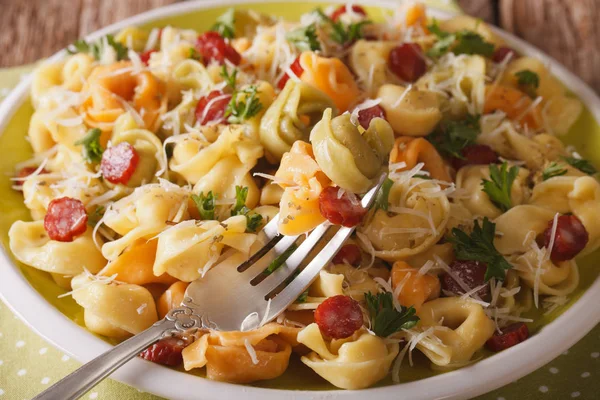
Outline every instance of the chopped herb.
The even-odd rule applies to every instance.
[[[231,100],[227,107],[225,116],[228,117],[227,121],[232,124],[237,124],[241,123],[245,120],[249,119],[256,115],[264,107],[257,96],[258,91],[256,86],[253,85],[246,88],[241,91],[237,91],[233,93]],[[241,92],[247,96],[243,100],[239,101],[238,96]]]
[[[381,187],[377,195],[376,199],[374,203],[375,210],[380,209],[387,211],[389,206],[389,200],[388,202],[389,194],[390,190],[393,185],[393,181],[387,177]]]
[[[489,57],[493,55],[495,47],[494,44],[485,41],[481,35],[471,30],[463,30],[453,33],[446,32],[441,29],[436,20],[428,26],[429,31],[438,37],[438,40],[426,54],[433,58],[438,58],[450,51],[456,54],[466,54],[470,55],[477,54]]]
[[[223,65],[221,70],[220,75],[224,80],[229,87],[235,91],[236,87],[236,82],[238,70],[237,68],[234,68],[230,74],[226,66],[227,65]]]
[[[115,50],[117,61],[127,59],[128,49],[122,44],[114,39],[114,36],[109,34],[95,43],[91,44],[82,39],[78,40],[67,48],[67,52],[70,54],[83,53],[91,53],[96,60],[100,60],[102,55],[105,44],[111,47]]]
[[[572,166],[580,171],[589,175],[593,175],[597,173],[597,169],[587,160],[573,157],[562,157],[566,162]]]
[[[539,86],[539,75],[531,70],[526,69],[519,71],[515,74],[518,80],[518,84],[521,89],[531,97],[536,97],[536,91]]]
[[[266,275],[269,275],[282,266],[285,262],[291,255],[296,249],[297,247],[296,245],[292,245],[286,250],[272,261],[267,268],[262,272]]]
[[[235,37],[235,11],[232,7],[223,14],[216,19],[216,23],[212,26],[210,30],[218,32],[221,37],[231,39]]]
[[[564,168],[555,162],[552,162],[548,167],[544,169],[542,173],[542,177],[543,181],[547,180],[553,177],[565,175],[567,173],[567,169]]]
[[[240,215],[244,215],[247,220],[247,225],[246,232],[256,232],[262,223],[262,215],[253,212],[245,205],[248,193],[248,187],[236,186],[236,202],[233,207],[231,211],[231,216]]]
[[[499,169],[497,164],[489,164],[489,171],[491,180],[483,179],[481,183],[483,187],[483,190],[488,196],[494,205],[505,212],[512,207],[511,195],[512,185],[518,174],[520,168],[517,166],[512,166],[509,170],[507,162],[504,162]]]
[[[92,227],[95,227],[98,222],[100,221],[103,216],[105,211],[105,207],[103,206],[97,206],[94,211],[88,214],[88,217],[87,224]]]
[[[500,280],[504,280],[507,270],[513,267],[511,265],[494,246],[494,241],[496,225],[485,216],[481,227],[476,219],[473,230],[470,236],[458,228],[452,228],[451,237],[447,238],[454,245],[454,251],[458,260],[469,260],[483,262],[487,264],[485,276],[485,283],[494,277]]]
[[[319,8],[314,11],[320,16],[321,20],[331,26],[332,30],[329,38],[342,45],[353,42],[363,37],[362,30],[363,27],[371,22],[367,20],[356,23],[352,23],[346,26],[341,21],[335,22],[329,17]]]
[[[308,295],[308,289],[307,289],[296,299],[295,303],[305,303],[307,299]]]
[[[418,322],[419,318],[416,314],[414,307],[408,307],[401,306],[400,312],[395,308],[393,302],[393,294],[389,292],[373,294],[369,292],[365,294],[365,299],[370,318],[371,326],[371,330],[378,336],[383,337],[387,337],[403,329],[409,329],[415,326]]]
[[[449,157],[455,157],[461,159],[465,159],[461,152],[464,148],[474,143],[480,131],[479,124],[479,116],[469,115],[464,120],[458,121],[454,121],[448,120],[442,123],[440,128],[431,135],[428,138],[439,152]]]
[[[318,39],[316,31],[316,27],[314,23],[305,27],[301,27],[294,30],[286,34],[286,39],[291,42],[301,51],[314,51],[321,50],[321,45]]]
[[[81,139],[75,142],[74,145],[83,145],[82,154],[85,161],[92,164],[100,162],[102,158],[103,151],[104,151],[100,143],[100,139],[102,132],[99,128],[94,128],[89,130],[85,136]]]
[[[201,56],[197,50],[196,48],[192,47],[189,50],[189,54],[188,58],[196,60],[201,60]]]
[[[427,180],[431,180],[433,178],[429,175],[421,174],[417,174],[412,177],[414,178],[418,178]]]
[[[195,203],[200,215],[200,220],[215,220],[215,215],[216,197],[211,190],[206,196],[202,191],[199,195],[192,194],[191,198]]]

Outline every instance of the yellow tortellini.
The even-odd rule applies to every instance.
[[[59,113],[53,110],[40,109],[32,115],[28,131],[28,136],[32,147],[35,152],[41,152],[49,150],[56,144],[60,144],[72,150],[77,149],[76,142],[85,136],[87,129],[83,123],[83,119],[72,109],[67,109]]]
[[[121,284],[102,282],[94,279],[84,273],[73,278],[72,283],[73,290],[72,297],[78,304],[84,308],[84,320],[87,328],[95,333],[109,337],[122,338],[137,334],[148,328],[158,320],[155,302],[150,292],[142,286],[130,284]]]
[[[419,314],[421,319],[420,326],[424,329],[433,328],[433,334],[440,341],[420,341],[416,346],[430,359],[432,363],[441,366],[449,366],[467,362],[472,359],[474,353],[483,347],[486,341],[493,335],[495,328],[494,322],[485,314],[482,306],[468,299],[463,299],[459,297],[445,297],[424,303]]]
[[[453,33],[465,30],[473,31],[482,36],[485,41],[497,45],[497,46],[503,44],[503,41],[495,35],[491,28],[486,24],[481,22],[481,20],[467,15],[459,15],[446,20],[443,20],[439,22],[440,29],[447,32]]]
[[[143,29],[135,27],[126,27],[116,34],[114,38],[116,42],[118,42],[133,50],[137,52],[143,52],[146,46],[149,36],[149,32]]]
[[[182,90],[193,89],[195,90],[206,91],[210,89],[215,85],[205,66],[197,60],[192,59],[188,59],[180,62],[174,69],[172,75],[174,81],[180,86]]]
[[[182,222],[164,231],[158,235],[157,255],[153,269],[156,276],[166,273],[182,281],[189,282],[201,277],[216,263],[225,247],[232,248],[249,256],[251,245],[256,241],[256,234],[246,233],[247,224],[245,215],[231,217],[223,222],[215,221],[197,221],[191,220]]]
[[[390,76],[387,65],[389,53],[396,43],[391,41],[376,41],[358,40],[352,47],[350,52],[349,61],[351,68],[366,89],[367,95],[374,96],[379,88],[389,80]]]
[[[344,285],[344,275],[337,273],[332,273],[322,270],[316,280],[311,285],[308,290],[308,294],[305,301],[301,303],[294,303],[287,309],[293,311],[302,310],[314,310],[324,301],[329,297],[344,294],[343,283]]]
[[[317,123],[311,132],[310,139],[316,160],[322,170],[337,186],[355,193],[364,193],[373,185],[374,179],[378,177],[382,170],[382,165],[387,159],[393,145],[394,135],[390,126],[384,119],[376,118],[371,121],[367,130],[362,134],[352,122],[350,114],[345,114],[332,119],[332,110],[328,109],[324,112],[322,120]]]
[[[561,214],[572,213],[581,221],[589,235],[589,239],[588,243],[580,255],[589,254],[600,246],[600,226],[597,222],[600,217],[600,183],[594,178],[590,176],[576,177],[578,176],[558,176],[549,179],[538,184],[534,187],[529,204],[545,208]]]
[[[432,132],[443,116],[440,110],[440,105],[439,95],[433,92],[416,88],[411,88],[390,84],[384,84],[379,89],[376,96],[382,100],[380,104],[386,113],[386,119],[397,134],[411,136],[425,136]]]
[[[368,241],[361,238],[360,242],[365,251],[369,251],[369,242],[373,247],[375,256],[388,261],[402,260],[425,251],[435,244],[443,235],[449,219],[450,209],[450,204],[446,196],[442,192],[438,184],[418,178],[414,178],[402,183],[396,181],[390,189],[388,201],[390,205],[387,212],[383,210],[376,210],[372,216],[366,216],[366,222],[357,229]]]
[[[573,292],[577,287],[579,283],[579,273],[577,263],[573,260],[556,263],[550,260],[546,252],[542,252],[536,249],[532,249],[521,255],[516,255],[509,258],[514,267],[518,272],[520,278],[527,283],[529,287],[533,288],[534,294],[560,296],[565,296]]]
[[[493,204],[489,197],[483,190],[482,183],[483,179],[491,180],[490,173],[488,165],[475,165],[463,167],[459,170],[456,179],[457,188],[466,191],[465,195],[458,200],[465,207],[475,216],[493,218],[500,216],[503,212]],[[513,206],[525,203],[529,197],[529,189],[527,185],[528,170],[521,167],[516,178],[513,183],[511,190],[511,201]]]
[[[307,84],[290,79],[267,110],[261,120],[259,133],[261,142],[264,147],[269,159],[273,161],[279,161],[285,152],[289,151],[296,140],[308,141],[309,134],[314,125],[321,119],[324,111],[330,107],[335,115],[335,107],[332,101],[327,95]]]
[[[548,226],[549,222],[554,218],[555,212],[545,208],[531,205],[520,205],[512,208],[495,219],[496,231],[498,235],[494,240],[494,245],[499,252],[504,255],[509,255],[519,253],[523,253],[530,250],[531,241],[536,239],[537,236],[543,233]]]
[[[104,224],[123,237],[103,245],[102,250],[103,256],[109,260],[115,260],[121,253],[126,248],[136,240],[142,238],[149,239],[165,229],[169,223],[178,222],[188,217],[187,209],[188,205],[189,192],[181,187],[163,181],[157,184],[149,184],[136,188],[134,192],[111,205],[106,211],[103,218]]]
[[[317,324],[312,323],[298,333],[298,341],[310,349],[311,353],[301,358],[302,362],[312,369],[322,377],[337,387],[345,389],[360,389],[368,387],[384,378],[388,373],[392,363],[399,351],[398,343],[387,343],[381,338],[362,330],[355,332],[353,336],[345,339],[336,339],[326,342],[321,333]]]
[[[44,271],[65,276],[74,276],[86,270],[92,273],[98,272],[106,265],[106,261],[94,243],[91,228],[71,242],[62,242],[51,240],[46,233],[43,221],[28,222],[16,221],[9,230],[9,245],[12,252],[19,261],[25,264]]]

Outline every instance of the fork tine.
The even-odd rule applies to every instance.
[[[299,236],[285,236],[281,235],[281,238],[277,241],[275,245],[268,248],[264,247],[252,256],[250,260],[254,259],[256,260],[244,270],[240,272],[244,277],[250,281],[264,271],[269,266],[268,258],[263,258],[272,248],[275,258],[285,252],[288,248],[294,244]],[[248,263],[248,261],[238,267],[238,271],[241,267],[241,266]],[[258,257],[254,257],[259,253],[263,253]]]
[[[257,286],[262,291],[268,294],[276,288],[290,276],[292,275],[327,231],[331,225],[324,223],[315,228],[302,244],[298,247],[286,261],[284,264],[258,284]]]
[[[265,321],[268,322],[272,320],[289,306],[296,299],[298,295],[310,285],[322,268],[328,264],[336,253],[350,236],[355,228],[341,227],[338,231],[319,253],[313,259],[298,275],[297,277],[272,299],[269,308]],[[378,192],[387,177],[387,174],[382,174],[377,185],[370,190],[362,199],[361,204],[364,208],[369,208],[374,202]]]

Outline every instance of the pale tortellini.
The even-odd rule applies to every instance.
[[[223,222],[215,221],[197,221],[191,220],[182,222],[164,231],[158,235],[157,255],[153,269],[156,276],[166,273],[182,281],[189,282],[201,277],[216,263],[225,248],[232,248],[247,255],[250,255],[250,248],[256,239],[256,234],[246,233],[247,225],[246,216],[232,216]]]
[[[321,119],[325,109],[332,108],[335,115],[335,107],[331,99],[324,93],[303,82],[296,82],[291,78],[267,110],[261,120],[259,132],[261,142],[270,160],[279,162],[285,152],[289,151],[296,140],[308,141],[309,134],[314,125]]]
[[[475,32],[482,36],[485,41],[497,45],[502,45],[503,41],[497,36],[487,24],[481,22],[481,20],[467,15],[460,15],[449,19],[440,21],[439,24],[440,28],[444,31],[452,33],[464,30],[474,31]]]
[[[432,334],[438,339],[419,341],[416,346],[430,359],[432,363],[441,366],[461,365],[471,360],[475,352],[482,348],[487,340],[494,334],[495,324],[485,313],[482,306],[468,299],[463,299],[459,297],[445,297],[424,303],[419,314],[421,320],[419,326],[423,329],[432,329]]]
[[[374,184],[374,180],[381,174],[383,164],[387,159],[393,145],[394,134],[390,126],[384,119],[376,118],[371,121],[367,130],[362,134],[352,122],[350,114],[345,114],[332,119],[332,109],[326,109],[321,121],[317,123],[311,132],[310,139],[316,160],[322,170],[337,186],[355,193],[364,193]]]
[[[9,245],[12,252],[20,262],[40,270],[65,276],[74,276],[86,270],[92,273],[97,273],[106,265],[106,261],[94,243],[91,228],[71,242],[62,242],[51,240],[45,230],[43,221],[26,222],[17,220],[11,227],[9,231]]]
[[[376,257],[389,261],[395,261],[407,258],[425,251],[435,244],[443,235],[450,216],[450,203],[437,183],[432,182],[418,178],[414,178],[404,182],[395,182],[390,190],[388,200],[389,206],[388,211],[376,210],[373,215],[367,217],[366,222],[357,229],[364,237],[359,236],[361,245],[367,252],[372,245]]]
[[[144,52],[149,36],[148,31],[140,28],[134,27],[126,27],[117,33],[114,38],[116,42],[118,42],[133,50],[137,52]]]
[[[322,377],[337,387],[345,389],[359,389],[371,386],[385,377],[388,373],[392,363],[399,351],[398,343],[387,343],[380,337],[373,335],[362,329],[354,333],[350,338],[342,339],[326,340],[322,335],[317,324],[312,323],[298,333],[298,342],[309,348],[312,352],[301,358],[302,362],[312,369]]]
[[[292,348],[298,345],[296,338],[299,329],[285,326],[271,322],[255,330],[244,332],[227,332],[211,331],[201,336],[192,344],[184,349],[182,353],[185,370],[206,367],[206,376],[210,379],[235,383],[248,383],[260,380],[273,379],[281,375],[287,368]]]
[[[397,85],[387,84],[383,84],[379,89],[376,96],[382,100],[380,104],[386,113],[386,119],[397,134],[412,136],[425,136],[432,132],[442,118],[442,114],[440,110],[440,105],[439,95],[431,91],[405,87]]]
[[[493,218],[500,216],[502,212],[497,206],[493,204],[488,195],[483,190],[482,183],[483,179],[490,180],[490,171],[488,165],[475,165],[463,167],[459,170],[456,179],[456,185],[458,189],[464,190],[466,195],[457,200],[475,216]],[[525,203],[529,197],[529,189],[527,185],[528,170],[520,167],[511,189],[511,201],[513,206]]]
[[[41,152],[49,150],[56,144],[60,144],[74,151],[78,147],[74,144],[85,136],[87,129],[83,123],[83,119],[70,107],[61,112],[50,109],[39,109],[32,115],[28,131],[28,137],[32,147],[35,152]]]
[[[189,194],[188,190],[161,180],[159,184],[149,184],[136,188],[134,192],[112,204],[106,211],[102,220],[104,224],[122,237],[103,245],[102,252],[105,258],[109,260],[115,260],[121,252],[135,241],[142,238],[149,239],[165,229],[169,223],[176,223],[188,218],[187,210]]]
[[[84,273],[73,278],[72,283],[73,290],[72,297],[84,310],[84,321],[88,329],[95,333],[111,337],[123,338],[140,333],[149,327],[158,320],[154,298],[148,290],[141,286],[130,284],[109,283],[96,280]]]
[[[516,255],[509,258],[514,267],[518,272],[520,278],[527,283],[529,287],[533,288],[534,296],[541,295],[566,296],[574,291],[579,284],[579,272],[578,267],[575,261],[571,260],[563,262],[553,262],[548,255],[547,251],[541,251],[538,249],[533,248],[522,255]]]
[[[183,91],[190,89],[202,91],[206,91],[212,88],[215,85],[205,66],[197,60],[191,59],[187,59],[177,64],[172,73],[173,81],[179,85]]]
[[[308,310],[314,310],[324,301],[329,297],[339,295],[343,295],[344,291],[343,287],[344,283],[344,275],[337,273],[332,273],[322,270],[316,280],[310,285],[305,301],[298,303],[294,303],[287,309],[291,311]]]
[[[578,176],[557,176],[540,183],[534,187],[529,204],[545,208],[561,214],[572,213],[581,221],[589,235],[589,239],[588,243],[580,255],[589,254],[600,246],[600,226],[598,223],[600,216],[600,183],[594,178],[590,176],[576,177]]]
[[[494,245],[499,252],[504,255],[509,255],[519,253],[523,253],[531,249],[531,241],[544,232],[554,217],[556,213],[546,208],[529,205],[519,205],[509,210],[495,219],[496,231],[499,235],[494,238]]]
[[[390,78],[390,74],[387,66],[389,53],[396,43],[391,41],[376,41],[358,40],[352,47],[350,52],[349,61],[351,67],[353,71],[357,76],[359,81],[364,85],[369,96],[374,96],[379,88],[387,82]]]

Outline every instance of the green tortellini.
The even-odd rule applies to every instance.
[[[388,122],[380,118],[373,119],[365,132],[361,134],[358,127],[351,123],[351,114],[344,114],[332,119],[332,109],[327,109],[324,113],[321,121],[315,125],[310,136],[316,161],[328,177],[338,186],[355,193],[365,193],[373,184],[373,179],[377,177],[393,146],[394,140],[394,133]]]
[[[337,110],[331,98],[319,90],[305,83],[290,79],[274,101],[265,113],[261,121],[259,132],[261,141],[267,153],[267,157],[272,161],[277,162],[281,159],[284,153],[290,150],[293,143],[298,140],[308,141],[310,130],[320,119],[325,109],[331,109],[330,114],[337,114]]]

